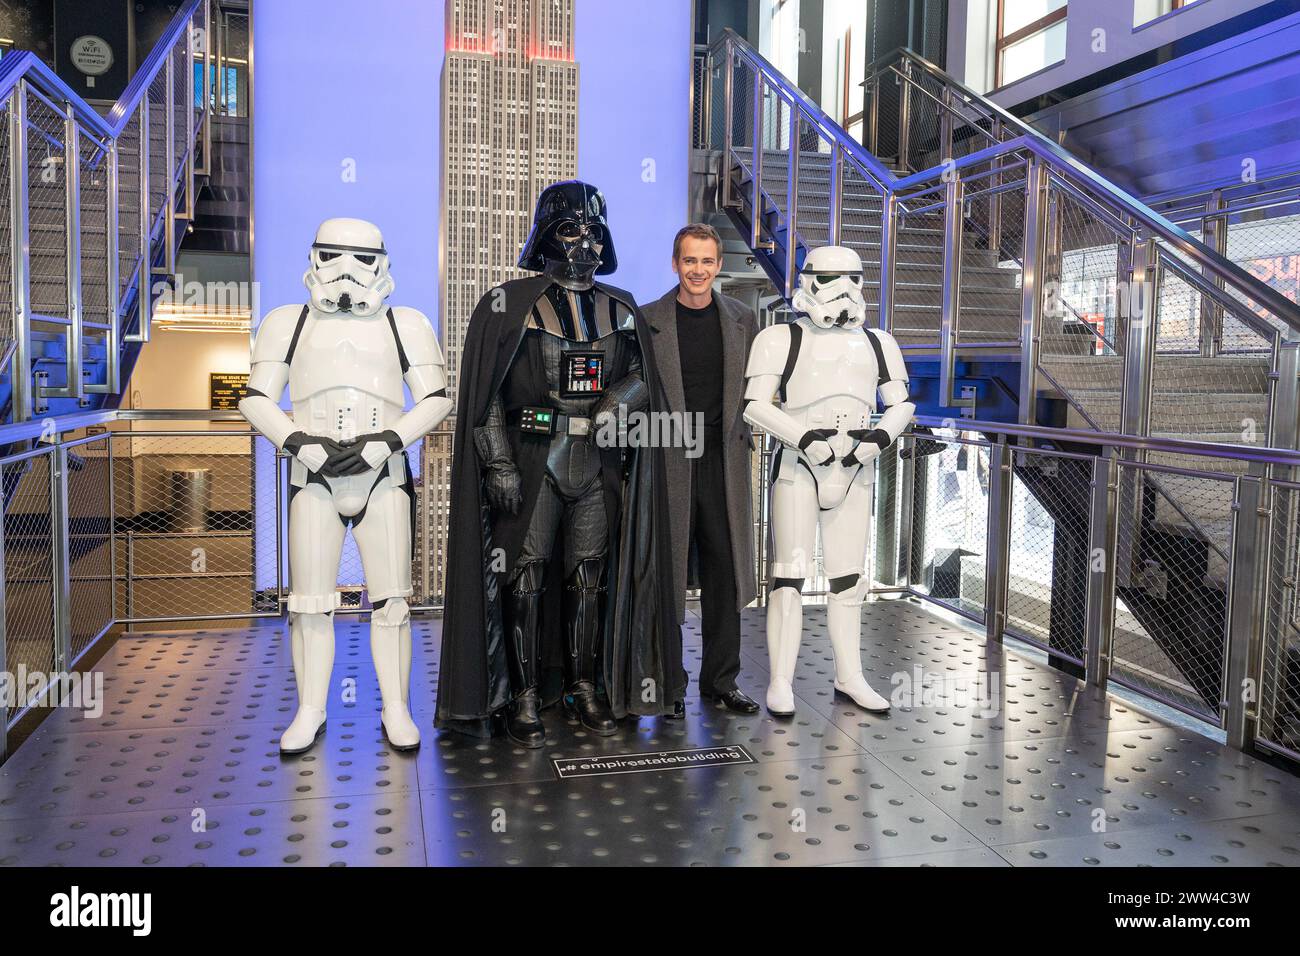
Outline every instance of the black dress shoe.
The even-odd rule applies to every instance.
[[[570,687],[563,699],[564,710],[571,717],[576,719],[588,730],[602,736],[610,736],[617,732],[618,726],[606,704],[600,700],[592,683],[588,681],[579,681]]]
[[[510,738],[520,745],[530,749],[539,749],[545,745],[545,729],[538,713],[539,702],[536,688],[528,688],[520,693],[509,707],[505,719],[507,733]]]
[[[745,714],[753,714],[759,712],[759,705],[737,688],[718,695],[708,694],[701,694],[706,699],[721,702],[726,708],[735,712]]]

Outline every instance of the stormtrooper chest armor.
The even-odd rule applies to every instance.
[[[346,442],[360,435],[384,430],[401,416],[404,407],[403,376],[394,332],[384,313],[362,318],[348,313],[322,314],[313,309],[304,325],[289,368],[289,387],[295,424],[310,434],[322,435]]]
[[[876,411],[876,394],[879,373],[874,353],[866,333],[860,330],[824,329],[801,322],[802,334],[796,361],[785,386],[784,409],[807,429],[833,428],[838,431],[830,443],[839,456],[846,455],[854,445],[847,432],[852,429],[870,428],[870,415]]]

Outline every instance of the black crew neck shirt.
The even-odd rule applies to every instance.
[[[702,413],[705,427],[722,426],[723,350],[719,311],[715,300],[711,299],[709,305],[701,309],[690,308],[678,300],[676,304],[677,336],[686,412]]]

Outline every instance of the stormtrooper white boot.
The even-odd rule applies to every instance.
[[[387,600],[382,608],[374,612],[371,619],[371,650],[383,704],[381,720],[385,735],[395,751],[406,751],[417,749],[421,741],[420,732],[409,711],[409,684],[411,668],[411,629],[407,602],[401,598]]]
[[[836,693],[847,697],[860,707],[872,712],[884,712],[890,709],[889,702],[872,689],[862,674],[860,644],[861,618],[857,587],[842,592],[829,594],[827,602],[828,627],[835,663],[836,676],[834,687]]]
[[[333,614],[295,613],[291,620],[291,646],[295,677],[298,690],[298,711],[280,739],[280,752],[287,755],[303,753],[311,748],[324,729],[326,720],[326,705],[334,655]]]
[[[774,589],[769,596],[767,619],[767,632],[770,668],[769,683],[766,695],[766,705],[772,716],[789,717],[795,713],[795,700],[792,684],[802,632],[802,615],[801,592],[791,586]]]

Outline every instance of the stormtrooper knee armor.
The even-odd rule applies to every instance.
[[[335,580],[346,529],[351,524],[372,600],[371,647],[383,703],[381,723],[391,746],[402,751],[419,747],[420,735],[407,706],[412,647],[409,610],[414,489],[404,449],[435,427],[450,411],[443,360],[427,318],[416,309],[384,306],[393,286],[382,236],[374,224],[355,219],[330,219],[317,232],[304,282],[311,295],[308,305],[279,307],[266,315],[254,342],[248,392],[239,407],[250,424],[291,457],[289,518],[291,647],[298,690],[298,711],[280,740],[281,753],[302,753],[323,732],[334,651],[333,613],[340,604]],[[278,407],[286,384],[291,395],[292,417]],[[415,403],[405,411],[404,382]]]
[[[860,610],[865,551],[870,527],[875,458],[896,439],[912,418],[915,406],[908,399],[906,371],[900,350],[890,334],[864,327],[866,308],[861,290],[862,264],[850,248],[832,246],[815,249],[806,258],[792,302],[798,320],[764,329],[755,340],[748,360],[745,419],[782,442],[773,469],[772,505],[773,553],[767,627],[770,667],[767,707],[774,715],[787,716],[794,713],[793,681],[802,627],[801,588],[810,572],[818,528],[821,532],[824,572],[829,581],[827,615],[836,671],[834,689],[867,710],[884,711],[890,706],[863,677],[860,652]],[[876,392],[887,410],[877,417]]]

